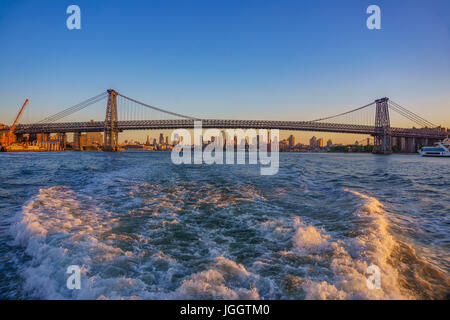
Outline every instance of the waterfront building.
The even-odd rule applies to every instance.
[[[333,146],[332,140],[330,138],[327,142],[327,147],[329,147]]]
[[[86,146],[87,144],[87,134],[81,134],[80,137],[80,147]]]
[[[7,141],[8,130],[7,132],[6,127],[4,124],[0,124],[0,145],[5,145]]]
[[[295,137],[292,135],[290,135],[288,139],[289,143],[289,148],[292,149],[294,148],[295,144]]]
[[[317,141],[317,147],[321,147],[320,148],[324,147],[324,143],[323,138],[319,138]]]
[[[313,136],[310,140],[310,146],[311,148],[315,148],[317,145],[317,140],[315,136]]]
[[[103,134],[99,132],[88,132],[86,135],[86,145],[91,146],[102,146],[103,144]]]
[[[279,149],[281,152],[285,152],[289,150],[289,141],[287,140],[281,140],[279,143]]]

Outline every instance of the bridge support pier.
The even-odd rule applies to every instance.
[[[29,143],[33,145],[36,144],[37,139],[37,135],[34,133],[33,133],[29,135]]]
[[[428,146],[429,144],[428,143],[428,139],[427,138],[423,138],[422,141],[420,148],[421,147]]]
[[[416,151],[416,140],[413,136],[412,138],[406,138],[406,152],[411,153],[415,153]]]
[[[81,132],[74,132],[73,145],[73,150],[76,151],[80,151],[81,149]]]
[[[406,152],[406,138],[404,137],[400,137],[398,138],[400,142],[399,145],[399,151],[402,152]]]
[[[418,150],[425,145],[425,138],[416,138],[416,150]]]
[[[398,137],[392,137],[392,147],[394,151],[394,147],[396,148],[397,152],[400,152],[400,138]]]
[[[48,133],[43,133],[41,137],[41,141],[44,142],[46,142],[50,140],[50,134]]]
[[[58,134],[59,150],[64,151],[66,147],[67,137],[66,133],[58,133]]]

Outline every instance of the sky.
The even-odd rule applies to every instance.
[[[10,124],[26,97],[31,100],[23,121],[36,121],[111,88],[138,100],[176,112],[206,118],[310,120],[349,110],[386,96],[434,123],[450,128],[450,0],[331,1],[235,0],[195,1],[170,1],[42,0],[38,1],[2,0],[0,4],[0,123]],[[367,6],[377,4],[381,10],[381,30],[369,30],[366,26]],[[81,8],[81,30],[67,30],[67,6],[75,4]],[[336,141],[348,139],[354,141],[354,136],[296,132],[297,141],[305,142],[313,135]],[[91,111],[96,120],[104,119],[105,105]],[[139,140],[149,133],[141,132]],[[156,138],[160,133],[150,133]]]

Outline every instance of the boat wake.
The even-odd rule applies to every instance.
[[[282,254],[306,263],[309,270],[304,277],[289,276],[285,277],[286,285],[291,290],[301,291],[305,299],[400,299],[435,298],[437,294],[444,298],[449,284],[444,274],[420,259],[412,247],[404,242],[397,240],[390,234],[389,222],[383,206],[377,199],[352,190],[345,190],[360,199],[360,204],[354,212],[355,231],[347,237],[335,239],[323,229],[303,223],[300,218],[296,217],[294,223],[297,227],[293,240],[294,246],[292,250],[283,252]],[[380,272],[381,287],[375,288],[367,283],[371,274],[369,266],[375,266]],[[328,272],[319,271],[325,268]]]
[[[308,224],[303,217],[298,216],[259,223],[255,229],[277,246],[285,245],[285,250],[274,250],[253,241],[261,254],[245,265],[233,261],[227,251],[212,243],[199,268],[193,265],[177,251],[176,244],[152,236],[151,231],[162,232],[169,230],[181,235],[182,229],[191,227],[195,220],[187,220],[193,215],[183,214],[184,200],[177,201],[175,211],[168,205],[158,206],[159,201],[171,203],[166,195],[157,195],[162,191],[156,186],[152,186],[153,194],[151,201],[144,201],[144,211],[133,211],[135,220],[141,215],[148,218],[150,231],[122,232],[119,219],[99,205],[97,200],[75,192],[68,187],[54,187],[43,189],[24,206],[11,230],[16,245],[22,247],[29,258],[17,267],[23,279],[23,298],[56,299],[288,299],[296,298],[313,299],[409,299],[445,297],[449,284],[445,274],[419,258],[412,247],[391,234],[389,218],[384,207],[376,198],[348,189],[343,192],[355,204],[350,220],[353,228],[344,234],[336,231],[331,227]],[[239,197],[225,205],[223,196],[211,197],[207,206],[214,205],[216,210],[229,210],[232,205],[239,206],[240,201],[265,200],[255,189],[245,193],[240,191]],[[70,290],[66,287],[67,267],[73,265],[81,266],[81,290]],[[380,289],[372,289],[367,285],[368,267],[374,265],[379,268],[381,284]],[[191,199],[190,189],[177,190],[176,195]],[[205,199],[199,199],[191,205],[199,207]],[[208,230],[196,229],[197,234]],[[134,189],[135,196],[141,191]],[[175,252],[180,258],[174,258]]]

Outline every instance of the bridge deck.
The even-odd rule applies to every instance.
[[[382,135],[382,129],[371,126],[317,122],[303,121],[283,121],[261,120],[234,120],[202,119],[202,128],[210,128],[227,129],[236,128],[247,129],[251,128],[256,129],[273,129],[297,131],[313,131],[343,133],[378,135]],[[15,131],[16,134],[51,133],[92,132],[104,132],[104,121],[96,122],[79,122],[36,124],[30,124],[18,125]],[[194,120],[190,119],[184,119],[180,120],[147,120],[125,121],[118,121],[117,126],[119,131],[132,130],[140,130],[188,129],[194,128]],[[447,132],[434,129],[421,129],[391,128],[392,136],[405,137],[422,137],[427,138],[442,139],[447,136]]]

